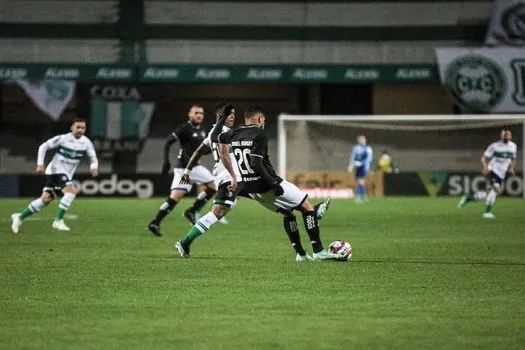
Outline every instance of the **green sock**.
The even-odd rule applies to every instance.
[[[29,208],[25,208],[20,214],[20,220],[23,220],[28,217],[34,214]]]
[[[65,215],[66,211],[65,209],[59,208],[57,212],[57,214],[55,219],[58,220],[63,220]]]
[[[189,230],[182,242],[183,245],[185,245],[189,246],[196,238],[200,236],[207,230],[203,225],[198,222]]]
[[[485,209],[485,213],[487,213],[491,212],[492,206],[491,204],[486,204]]]

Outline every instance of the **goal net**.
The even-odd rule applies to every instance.
[[[480,189],[487,185],[480,173],[481,167],[480,159],[487,146],[498,139],[502,128],[511,129],[513,140],[518,146],[518,157],[516,163],[517,176],[509,176],[504,186],[508,195],[523,195],[523,166],[525,115],[421,115],[401,116],[397,115],[349,116],[314,115],[291,115],[281,114],[278,123],[278,168],[280,175],[317,197],[328,195],[351,198],[355,187],[355,178],[346,172],[352,148],[358,135],[365,135],[373,151],[373,160],[371,164],[371,173],[367,179],[368,195],[379,196],[385,194],[420,195],[456,195]],[[386,174],[378,168],[378,161],[383,151],[388,152],[393,162],[393,172]],[[399,192],[394,186],[399,183]]]

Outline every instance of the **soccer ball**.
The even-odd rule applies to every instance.
[[[352,249],[351,244],[343,240],[337,240],[332,242],[331,242],[329,246],[329,251],[332,253],[337,255],[337,260],[344,261],[350,260],[352,256]]]

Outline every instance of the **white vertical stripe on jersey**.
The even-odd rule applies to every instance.
[[[106,137],[109,139],[120,139],[121,133],[121,102],[107,102],[106,129]]]

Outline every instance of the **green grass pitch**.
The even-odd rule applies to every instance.
[[[70,214],[80,215],[78,219],[66,221],[73,230],[69,233],[54,232],[50,227],[55,205],[25,222],[17,236],[10,232],[10,214],[27,206],[28,200],[0,200],[1,233],[0,243],[0,349],[510,349],[525,348],[525,204],[522,200],[499,199],[495,207],[496,221],[485,221],[481,218],[483,203],[474,203],[460,210],[453,199],[387,198],[356,206],[352,201],[335,200],[321,225],[325,245],[336,238],[351,241],[354,256],[351,262],[318,262],[298,263],[283,231],[280,217],[247,200],[241,200],[229,217],[230,224],[217,226],[194,243],[191,260],[180,258],[172,244],[190,228],[180,214],[190,200],[179,205],[164,222],[165,237],[157,238],[147,232],[145,226],[163,200],[80,199],[73,204]],[[303,243],[308,242],[302,228]]]

